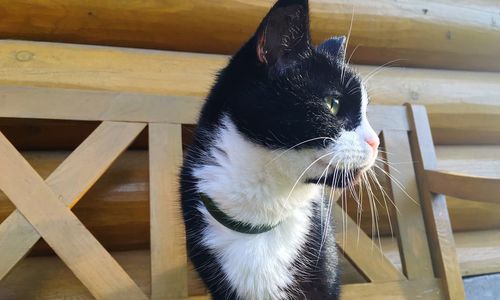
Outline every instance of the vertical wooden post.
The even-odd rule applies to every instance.
[[[414,106],[407,104],[407,109],[409,121],[411,126],[410,139],[413,155],[413,157],[417,160],[415,166],[417,174],[417,180],[422,201],[422,206],[433,260],[434,270],[437,276],[441,278],[444,285],[444,289],[447,293],[447,298],[451,300],[465,300],[465,293],[456,253],[452,230],[448,213],[445,196],[430,193],[425,175],[425,170],[435,170],[437,161],[426,111],[423,106]]]
[[[383,130],[382,137],[385,146],[388,165],[386,172],[391,175],[389,183],[392,193],[392,198],[397,209],[396,217],[397,221],[397,232],[399,246],[404,273],[405,273],[409,280],[430,278],[433,277],[433,271],[431,259],[422,212],[420,206],[420,202],[413,164],[413,159],[409,143],[407,131]]]
[[[188,295],[187,262],[184,227],[181,215],[178,188],[178,176],[182,159],[182,140],[181,125],[151,123],[149,127],[150,194],[151,246],[152,300],[177,299],[186,299]]]

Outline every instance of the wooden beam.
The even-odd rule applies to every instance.
[[[0,41],[0,84],[102,90],[121,92],[151,94],[165,96],[192,96],[205,97],[214,81],[214,76],[227,62],[228,56],[126,49],[17,41]],[[402,68],[386,68],[367,82],[373,104],[402,104],[408,102],[419,104],[497,104],[500,97],[500,73],[449,71]],[[366,78],[376,67],[353,66]],[[352,10],[349,9],[349,21]],[[431,114],[433,108],[429,106]]]
[[[195,123],[202,103],[200,99],[192,97],[161,96],[81,90],[22,87],[11,86],[1,86],[0,95],[2,99],[2,106],[0,110],[0,117],[15,118],[59,119],[66,120],[101,121],[153,122]]]
[[[397,232],[400,253],[403,263],[403,269],[405,274],[409,280],[423,279],[433,277],[433,271],[430,252],[423,218],[413,164],[412,163],[406,164],[404,168],[395,169],[394,166],[398,166],[403,162],[412,162],[413,160],[409,143],[408,132],[383,130],[382,142],[385,147],[387,162],[385,171],[390,177],[388,180],[390,187],[389,191],[390,198],[387,200],[383,197],[385,204],[396,208]]]
[[[149,124],[150,154],[149,158],[150,172],[150,196],[151,234],[152,298],[153,300],[174,299],[182,299],[188,296],[187,264],[185,232],[179,200],[180,199],[178,183],[179,172],[183,157],[182,152],[182,130],[180,125],[164,124]]]
[[[82,90],[5,86],[0,86],[0,96],[2,103],[0,110],[0,117],[13,118],[59,119],[68,120],[101,121],[119,121],[188,124],[195,124],[202,104],[200,99],[193,97],[173,97],[93,91]],[[405,110],[403,106],[371,105],[368,111],[368,116],[373,127],[380,128],[405,131],[409,129]],[[390,120],[387,115],[391,116]]]
[[[145,5],[138,2],[122,2],[118,0],[74,2],[61,3],[53,0],[38,0],[28,2],[16,0],[0,3],[0,9],[3,13],[3,21],[0,25],[0,38],[6,38],[96,44],[144,48],[169,49],[197,52],[233,53],[254,33],[260,21],[275,1],[238,1],[230,0],[216,1],[193,0],[168,3],[154,2]],[[404,59],[398,64],[408,66],[468,69],[500,70],[498,38],[499,40],[500,9],[492,2],[462,1],[458,3],[446,1],[416,1],[396,2],[388,0],[371,1],[353,0],[333,0],[329,1],[311,0],[311,26],[313,39],[316,43],[335,35],[347,35],[352,21],[352,29],[348,51],[348,55],[359,45],[351,61],[358,63],[381,65],[395,59]]]
[[[462,174],[451,173],[442,171],[427,170],[425,173],[430,191],[435,192],[433,193],[447,195],[463,199],[470,200],[495,203],[500,204],[500,178],[492,178],[473,176]]]
[[[462,276],[470,276],[481,275],[500,272],[500,230],[489,230],[485,231],[474,231],[455,233],[454,237],[458,259]],[[382,238],[381,241],[383,251],[391,262],[399,269],[401,268],[401,263],[398,246],[394,239],[388,238]]]
[[[405,281],[401,281],[378,283],[350,284],[342,286],[341,295],[341,299],[350,300],[363,299],[386,300],[412,299],[441,300],[445,300],[441,287],[441,282],[436,279],[421,279],[423,280]]]
[[[46,184],[2,134],[0,134],[0,167],[5,171],[0,173],[0,187],[26,219],[30,222],[37,231],[47,242],[96,298],[105,299],[128,298],[147,299],[144,294],[109,254],[71,212],[59,198]],[[40,201],[32,200],[35,198]]]
[[[382,282],[391,281],[404,280],[407,278],[400,272],[394,266],[384,255],[378,246],[374,244],[370,238],[362,231],[359,228],[353,220],[346,214],[341,206],[336,201],[333,208],[334,218],[336,221],[336,238],[337,244],[344,254],[367,280],[371,282]]]
[[[465,300],[465,294],[464,288],[460,273],[451,226],[445,199],[444,195],[439,195],[431,194],[425,175],[425,171],[435,169],[437,161],[426,111],[424,107],[418,106],[407,105],[410,122],[412,128],[409,135],[410,139],[413,157],[416,161],[415,166],[422,208],[430,246],[432,250],[431,254],[433,259],[434,270],[437,276],[441,278],[447,294],[447,299],[452,300]]]

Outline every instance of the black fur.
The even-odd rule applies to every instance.
[[[343,66],[343,38],[335,38],[324,43],[317,49],[310,44],[307,1],[293,0],[279,0],[264,19],[253,37],[235,54],[226,68],[221,71],[203,107],[193,141],[186,156],[181,175],[182,206],[186,227],[188,250],[191,259],[215,300],[224,299],[236,299],[236,295],[230,292],[229,283],[224,279],[222,270],[215,256],[198,241],[206,225],[197,207],[201,204],[196,189],[196,179],[192,174],[193,163],[207,161],[203,154],[209,147],[215,130],[220,124],[223,115],[229,115],[239,131],[250,140],[269,149],[283,149],[291,147],[303,141],[318,137],[336,137],[342,129],[351,130],[359,126],[361,115],[361,99],[360,80],[352,70]],[[295,262],[307,276],[298,276],[297,286],[303,292],[295,294],[290,286],[290,299],[337,299],[339,291],[338,279],[331,276],[336,257],[332,231],[318,259],[319,244],[321,240],[322,228],[317,226],[312,229],[299,257],[310,259],[319,263],[304,266],[302,261]],[[340,111],[335,117],[325,105],[325,97],[333,95],[341,101]],[[322,139],[300,145],[296,149],[326,147]],[[313,217],[313,224],[322,224],[318,207]],[[339,183],[328,182],[334,186]]]

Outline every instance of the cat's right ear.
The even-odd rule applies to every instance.
[[[273,7],[263,20],[258,29],[255,36],[256,44],[256,52],[259,63],[269,66],[275,66],[276,64],[285,65],[289,63],[299,55],[310,49],[309,15],[308,0],[279,0]]]

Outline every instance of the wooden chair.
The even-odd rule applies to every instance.
[[[182,125],[195,123],[201,100],[188,97],[169,97],[94,91],[17,87],[2,87],[0,118],[25,118],[100,121],[100,126],[44,181],[4,136],[0,133],[0,188],[18,209],[0,225],[0,280],[29,252],[39,238],[43,238],[92,294],[97,299],[206,299],[210,296],[193,293],[194,280],[186,257],[184,231],[178,206],[177,173],[182,160]],[[380,131],[388,154],[388,162],[415,161],[414,165],[393,174],[393,185],[403,184],[408,194],[421,205],[416,205],[399,188],[391,191],[399,211],[397,218],[398,239],[403,268],[400,272],[381,252],[368,236],[361,233],[358,239],[342,239],[343,228],[337,228],[339,245],[349,259],[369,282],[343,285],[343,299],[464,299],[464,290],[454,248],[454,243],[444,196],[436,193],[479,197],[468,189],[477,179],[442,173],[435,170],[436,160],[425,108],[418,106],[370,106],[368,115],[373,127]],[[151,230],[151,290],[142,290],[92,235],[70,210],[111,164],[146,126],[149,133]],[[357,236],[358,232],[355,222],[347,217],[347,235]],[[498,189],[493,183],[480,181],[481,187]],[[337,219],[342,218],[343,211],[338,206],[334,213]],[[493,198],[485,192],[478,195],[487,202]],[[372,248],[381,254],[374,259]]]

